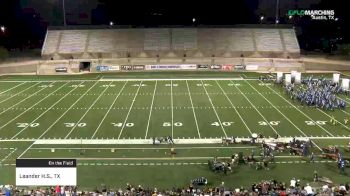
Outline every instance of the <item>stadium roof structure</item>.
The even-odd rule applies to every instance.
[[[229,27],[198,27],[194,28],[182,27],[140,28],[87,28],[73,29],[49,28],[47,32],[44,44],[42,50],[42,57],[45,59],[75,59],[98,58],[193,58],[207,57],[211,58],[216,57],[223,58],[246,57],[283,58],[290,57],[295,58],[300,56],[300,48],[293,28],[267,28],[247,27],[243,26],[237,27]]]

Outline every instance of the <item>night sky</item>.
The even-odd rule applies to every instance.
[[[263,24],[273,24],[275,20],[275,16],[276,0],[248,0],[214,1],[142,1],[98,0],[65,0],[66,14],[66,21],[68,26],[79,25],[108,25],[111,21],[116,25],[130,25],[134,27],[140,26],[149,27],[154,27],[160,25],[178,25],[182,26],[207,25],[260,24],[260,15],[264,16]],[[48,26],[63,26],[62,0],[0,0],[0,24],[6,27],[6,34],[0,34],[0,45],[4,45],[7,49],[28,47],[35,48],[40,48],[44,38]],[[342,37],[344,41],[349,41],[350,29],[350,13],[346,5],[346,0],[279,0],[279,15],[281,24],[291,24],[297,28],[299,35],[299,40],[305,40],[325,38],[330,39],[338,37]],[[309,19],[290,20],[285,16],[289,9],[334,9],[339,21],[335,22],[310,21]],[[196,18],[196,23],[192,22],[192,18]]]

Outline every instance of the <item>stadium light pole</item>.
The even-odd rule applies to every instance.
[[[279,22],[279,10],[278,12],[279,8],[279,0],[276,0],[276,9],[275,20],[275,24],[278,24]]]
[[[63,1],[62,5],[63,13],[63,17],[64,27],[66,27],[66,20],[65,7],[65,0],[61,0]]]

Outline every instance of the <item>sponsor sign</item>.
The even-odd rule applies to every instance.
[[[55,70],[57,72],[67,72],[67,68],[65,67],[56,67]]]
[[[232,71],[233,67],[233,65],[232,65],[226,64],[228,65],[222,65],[221,69],[222,67],[222,70],[227,71]]]
[[[118,66],[113,65],[115,66],[109,66],[109,70],[112,71],[116,71],[120,70],[120,67]]]
[[[209,65],[197,65],[197,69],[208,69],[209,67]]]
[[[121,68],[121,70],[132,70],[132,66],[130,65],[122,65]]]
[[[109,66],[102,65],[98,65],[97,67],[96,65],[96,71],[108,71],[109,70]]]
[[[16,186],[54,186],[58,185],[63,186],[77,186],[77,176],[76,159],[16,159]]]
[[[221,69],[221,65],[211,65],[210,68],[213,69]]]
[[[235,65],[234,68],[236,70],[245,70],[245,66],[243,65]]]
[[[133,70],[144,70],[145,66],[143,65],[133,65]]]
[[[256,65],[246,65],[246,70],[258,70],[258,67],[260,66]]]
[[[188,70],[197,69],[197,65],[195,64],[162,64],[164,65],[160,64],[162,65],[146,65],[145,68],[147,70]]]

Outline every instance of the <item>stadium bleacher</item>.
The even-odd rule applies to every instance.
[[[44,59],[69,59],[69,54],[74,57],[75,54],[84,54],[83,58],[94,57],[101,53],[108,54],[114,58],[137,57],[147,58],[150,57],[155,58],[158,54],[162,57],[174,57],[182,51],[190,58],[200,54],[204,57],[220,57],[224,58],[245,56],[246,57],[277,57],[284,58],[288,56],[297,57],[300,55],[300,50],[295,33],[293,29],[261,28],[144,28],[136,29],[97,29],[75,30],[48,30],[42,51],[42,55]]]
[[[87,52],[89,52],[94,53],[92,52],[108,53],[112,51],[114,51],[115,43],[115,33],[111,31],[97,30],[95,31],[91,31],[89,36],[89,40],[87,48]]]
[[[299,52],[300,50],[298,42],[293,29],[280,29],[280,32],[283,38],[286,52],[290,52],[294,53],[295,52]]]
[[[64,54],[71,54],[84,53],[86,48],[87,40],[89,31],[85,30],[71,30],[69,31],[63,31],[62,33],[60,42],[58,43],[59,45],[59,51],[57,52]]]
[[[257,51],[268,52],[272,52],[270,51],[277,52],[283,52],[282,42],[280,38],[280,35],[278,29],[255,29],[253,30],[256,43]]]

